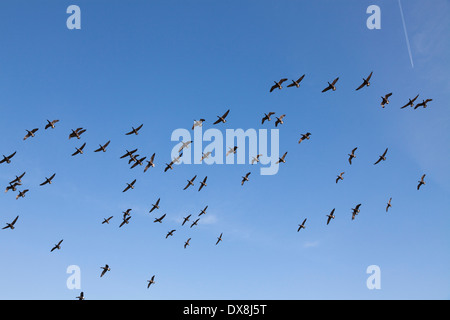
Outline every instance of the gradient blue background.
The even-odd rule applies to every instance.
[[[10,165],[0,164],[1,187],[26,170],[22,188],[31,189],[25,199],[16,200],[13,191],[0,195],[0,226],[20,215],[15,230],[0,230],[0,299],[74,299],[82,290],[88,299],[450,299],[450,197],[450,164],[449,58],[450,5],[449,1],[402,1],[414,63],[411,67],[398,1],[124,1],[1,1],[0,6],[0,154],[18,153]],[[163,169],[175,144],[169,140],[173,129],[191,127],[194,119],[205,118],[205,130],[229,107],[231,111],[227,123],[216,128],[274,128],[273,121],[260,126],[264,112],[286,113],[285,124],[280,127],[280,154],[288,150],[287,161],[275,176],[260,176],[252,165],[184,165],[164,174]],[[156,151],[156,167],[143,174],[143,167],[131,169],[121,155],[134,147],[148,157]],[[73,3],[81,7],[81,30],[66,29],[67,7]],[[381,7],[381,30],[368,30],[366,8],[373,3]],[[282,78],[296,79],[306,73],[302,86],[269,93],[273,81]],[[374,264],[381,268],[381,290],[368,290],[366,267]],[[66,285],[68,265],[81,267],[81,290],[69,290]],[[182,216],[196,215],[208,204],[208,212],[195,228],[181,227]],[[427,109],[399,109],[419,92],[420,99],[433,98]],[[197,173],[198,179],[208,176],[208,186],[199,193],[197,187],[183,191],[186,181]],[[67,140],[71,129],[81,127],[88,129],[81,140]],[[338,91],[321,94],[327,82],[339,76]],[[131,223],[119,229],[122,211],[132,207]],[[373,70],[372,85],[355,93],[356,86]],[[144,123],[140,136],[124,136],[125,131]],[[47,119],[61,119],[55,130],[43,130]],[[22,141],[25,130],[40,127],[35,138]],[[391,103],[382,110],[380,96],[392,91]],[[374,167],[373,163],[388,146],[388,160]],[[92,151],[110,139],[109,152],[97,154]],[[362,202],[361,213],[352,222],[350,209]],[[122,194],[125,184],[137,178],[136,189]],[[70,156],[83,142],[87,142],[85,155]],[[312,132],[311,140],[297,145],[300,133]],[[52,186],[38,187],[52,173],[57,173]],[[357,145],[357,157],[350,167],[347,154]],[[161,197],[161,209],[148,214],[151,204]],[[100,279],[100,267],[108,263],[113,270]],[[326,226],[326,215],[336,207],[336,219]],[[253,170],[250,181],[241,187],[241,175]],[[417,192],[417,182],[425,172],[427,185]],[[168,213],[162,225],[153,223],[153,218]],[[62,250],[50,253],[50,249],[62,238]],[[297,225],[307,217],[307,228],[297,233]],[[146,282],[154,273],[156,282],[148,291]],[[345,180],[335,184],[336,175],[345,170]],[[384,207],[391,196],[393,206],[387,214]],[[114,215],[110,225],[101,225],[102,219]],[[170,229],[178,229],[170,239],[164,239]],[[216,237],[223,231],[223,242],[216,246]],[[184,241],[191,236],[191,246],[184,250]]]

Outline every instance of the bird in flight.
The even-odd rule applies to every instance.
[[[191,239],[192,238],[188,238],[184,245],[184,249],[185,248],[191,244],[189,243]]]
[[[157,222],[162,223],[162,221],[166,215],[167,214],[163,214],[160,218],[157,218],[153,221],[156,223]]]
[[[418,181],[419,185],[418,183],[417,190],[419,190],[422,185],[426,184],[424,180],[426,175],[427,174],[423,174],[420,181]]]
[[[192,185],[193,187],[193,183],[196,178],[197,175],[195,175],[191,180],[187,180],[188,182],[188,183],[184,189],[182,190],[185,190],[190,186]]]
[[[111,271],[111,270],[108,264],[105,264],[105,267],[99,267],[104,270],[102,271],[100,277],[103,277],[106,273],[107,271]]]
[[[85,131],[86,133],[86,129],[80,128],[75,129],[77,130],[70,130],[72,131],[69,135],[69,139],[74,138],[80,139],[81,133],[82,135]]]
[[[384,161],[386,160],[386,156],[388,149],[387,147],[386,149],[382,155],[378,157],[380,158],[373,164],[375,165],[379,163],[380,161]]]
[[[200,119],[197,121],[198,120],[194,120],[194,123],[192,127],[192,129],[193,131],[195,127],[201,127],[203,126],[203,122],[207,120],[203,119]]]
[[[279,82],[274,81],[275,84],[270,88],[270,92],[271,92],[277,88],[279,89],[283,89],[282,88],[281,84],[289,79],[285,78],[283,78],[278,81]]]
[[[138,165],[142,166],[144,163],[144,159],[145,161],[146,157],[143,157],[139,159],[136,158],[135,162],[131,167],[130,169],[132,169],[136,167]]]
[[[424,108],[428,107],[427,106],[427,103],[432,101],[432,99],[428,99],[424,100],[420,103],[419,103],[413,108],[416,109],[422,106]]]
[[[206,183],[207,179],[207,175],[200,183],[201,184],[198,190],[199,191],[204,187],[208,186],[207,185]]]
[[[1,229],[5,229],[10,228],[12,231],[15,227],[14,226],[17,221],[19,216],[18,216],[10,223],[6,223],[6,226]]]
[[[384,108],[386,104],[389,104],[389,100],[388,99],[392,94],[393,93],[389,93],[387,94],[383,97],[381,97],[382,99],[381,106]]]
[[[20,186],[22,182],[21,180],[24,176],[26,173],[25,171],[22,175],[18,176],[16,176],[16,177],[12,182],[11,180],[10,184],[13,184],[17,182]]]
[[[337,184],[339,180],[343,180],[343,174],[346,172],[341,172],[340,175],[337,176],[336,180],[336,184]]]
[[[271,116],[275,114],[275,112],[270,112],[267,114],[265,113],[263,118],[262,119],[262,123],[263,125],[266,120],[268,121],[271,121]]]
[[[76,298],[76,299],[80,300],[84,300],[85,299],[84,294],[84,292],[81,292],[79,297],[78,295]]]
[[[286,163],[285,158],[287,154],[287,152],[285,152],[282,157],[280,157],[278,161],[277,160],[276,164],[281,163],[285,163],[285,161]]]
[[[114,216],[110,216],[110,217],[106,219],[104,217],[104,219],[102,223],[102,224],[106,224],[104,223],[109,224],[109,222],[113,217]]]
[[[139,130],[143,127],[143,124],[140,125],[140,126],[136,128],[135,129],[133,126],[131,131],[126,133],[125,135],[131,135],[133,134],[138,135]]]
[[[131,216],[129,216],[125,218],[125,215],[123,219],[123,220],[119,226],[120,229],[124,224],[128,224],[130,219],[131,219]]]
[[[257,164],[260,160],[259,159],[262,155],[262,154],[258,154],[257,156],[252,158],[251,164],[253,165],[256,161]]]
[[[27,192],[30,192],[28,191],[30,190],[26,189],[23,191],[19,191],[19,193],[16,197],[16,201],[17,200],[21,197],[24,198]]]
[[[174,229],[170,231],[169,231],[166,236],[166,240],[169,236],[173,236],[173,233],[177,230]]]
[[[26,140],[31,137],[35,137],[35,133],[40,129],[36,128],[32,130],[31,131],[27,130],[26,129],[27,133],[23,139],[24,140]]]
[[[10,181],[10,185],[6,187],[5,193],[6,193],[10,190],[14,191],[14,193],[17,189],[17,186],[23,185],[20,183],[16,183],[18,182],[12,183]]]
[[[153,275],[151,279],[152,280],[147,280],[148,283],[147,288],[148,288],[153,284],[155,284],[155,280],[153,279],[155,279],[155,275]]]
[[[206,211],[208,207],[208,205],[202,210],[201,211],[198,216],[200,216],[207,213],[206,212]]]
[[[57,249],[60,250],[61,248],[61,244],[63,241],[64,240],[60,240],[57,244],[56,243],[52,249],[51,248],[51,252],[52,252]]]
[[[156,209],[159,209],[160,198],[159,197],[155,204],[152,204],[152,207],[149,212],[150,213]]]
[[[216,239],[218,239],[216,243],[216,246],[220,241],[221,243],[222,239],[223,233],[221,233],[219,237]]]
[[[229,149],[226,154],[226,158],[229,154],[235,154],[237,152],[238,146],[234,146],[233,148],[231,147],[229,147]]]
[[[357,91],[361,89],[366,86],[370,86],[370,82],[369,82],[371,77],[373,73],[372,71],[366,79],[363,78],[363,83],[355,90]]]
[[[189,146],[193,141],[188,141],[186,142],[181,142],[182,144],[183,145],[179,148],[178,153],[180,153],[184,148],[188,148]]]
[[[196,225],[198,225],[198,220],[199,222],[200,218],[198,218],[191,224],[190,228],[191,228]]]
[[[352,151],[351,154],[348,154],[349,158],[348,160],[351,166],[352,162],[352,159],[356,158],[355,153],[355,152],[358,148],[359,147],[355,147]]]
[[[8,156],[3,155],[3,159],[0,162],[0,164],[6,162],[8,164],[12,163],[11,162],[11,159],[15,156],[16,152],[14,152],[14,153]]]
[[[283,119],[286,115],[284,114],[279,117],[276,117],[277,121],[276,119],[275,125],[277,128],[278,124],[282,124],[284,123]]]
[[[301,76],[297,81],[291,80],[293,82],[286,87],[291,87],[296,86],[298,88],[300,87],[300,83],[303,79],[305,76],[305,74]]]
[[[208,158],[212,153],[213,152],[209,151],[205,153],[202,153],[202,159],[201,157],[200,161],[204,161],[203,160]]]
[[[221,117],[217,116],[218,120],[215,121],[214,124],[217,124],[221,122],[226,123],[226,118],[229,113],[230,109],[228,109]]]
[[[355,208],[352,208],[352,219],[353,221],[360,211],[360,209],[359,209],[361,205],[362,204],[358,204]]]
[[[307,220],[307,218],[305,218],[302,223],[302,224],[297,225],[299,226],[297,232],[298,232],[302,229],[303,229],[307,228],[305,226],[305,224]]]
[[[331,89],[334,91],[336,91],[336,86],[335,86],[337,82],[339,79],[339,77],[336,77],[338,78],[334,79],[332,83],[328,82],[328,86],[322,90],[322,93],[327,91]]]
[[[80,148],[76,148],[76,151],[71,155],[74,156],[79,154],[83,154],[83,150],[86,144],[85,142]]]
[[[154,152],[152,156],[151,156],[150,160],[147,160],[147,164],[144,170],[145,173],[150,167],[155,167],[154,161],[155,155],[155,154]]]
[[[135,149],[131,151],[126,150],[126,153],[120,157],[120,159],[127,158],[125,157],[130,157],[139,149]]]
[[[392,197],[391,197],[388,202],[386,208],[386,212],[388,212],[388,209],[393,206],[391,204]]]
[[[331,219],[335,219],[335,214],[334,216],[335,208],[329,213],[331,214],[327,215],[328,219],[327,220],[327,226],[331,220]]]
[[[245,176],[242,177],[241,185],[245,185],[243,184],[247,181],[249,181],[249,178],[248,178],[251,173],[252,172],[248,172]]]
[[[45,129],[46,131],[49,127],[50,128],[54,129],[55,127],[55,125],[58,121],[59,123],[59,120],[55,120],[51,121],[47,120],[47,125],[46,123]]]
[[[54,178],[56,174],[54,174],[49,178],[46,177],[45,179],[47,180],[39,185],[41,186],[48,184],[51,184],[53,179],[54,179]]]
[[[311,133],[309,132],[305,133],[307,134],[302,134],[301,137],[298,142],[299,144],[303,141],[305,140],[309,140],[310,138]]]
[[[110,143],[110,141],[106,142],[104,145],[100,145],[98,146],[100,147],[93,152],[98,152],[103,151],[101,152],[106,152],[106,149],[107,147]]]
[[[128,183],[127,182],[127,187],[122,191],[124,192],[128,191],[130,189],[134,189],[134,185],[136,181],[136,180],[136,179],[132,181],[134,182]]]
[[[419,94],[417,94],[416,97],[412,98],[414,99],[409,99],[408,103],[401,107],[401,109],[405,108],[409,106],[413,107],[415,100],[418,98]]]
[[[189,222],[189,220],[191,216],[191,214],[190,214],[187,216],[182,218],[184,219],[182,223],[182,227],[188,220]]]

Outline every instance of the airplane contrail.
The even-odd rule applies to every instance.
[[[408,36],[405,22],[403,12],[402,6],[401,4],[401,0],[398,0],[403,26],[404,31],[407,45],[408,50],[411,64],[412,68],[414,68],[414,65],[411,50]]]

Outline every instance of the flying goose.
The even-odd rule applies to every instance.
[[[127,182],[127,187],[122,191],[124,192],[128,191],[130,189],[134,189],[134,185],[136,181],[136,180],[136,179],[132,181],[134,182],[128,183]]]
[[[226,154],[226,158],[229,154],[233,154],[231,153],[235,154],[237,152],[238,146],[234,146],[233,148],[231,147],[229,147],[229,149]]]
[[[81,133],[82,135],[85,131],[86,133],[86,129],[80,128],[75,129],[77,130],[70,130],[72,131],[69,135],[69,139],[74,138],[80,139]]]
[[[208,207],[208,205],[202,210],[201,211],[198,216],[200,216],[207,213],[206,212],[206,211]]]
[[[337,184],[339,180],[343,180],[343,174],[346,172],[341,172],[340,175],[337,176],[336,180],[336,184]]]
[[[379,159],[373,164],[375,165],[379,163],[379,162],[383,160],[384,162],[386,159],[386,154],[388,150],[388,148],[386,148],[384,152],[380,157],[379,155]]]
[[[23,140],[27,140],[30,137],[35,137],[35,133],[40,129],[36,128],[32,130],[31,131],[27,130],[26,129],[27,133],[23,139]]]
[[[371,77],[373,73],[372,71],[366,79],[363,78],[363,83],[355,90],[357,91],[366,86],[370,86],[370,82],[369,82]]]
[[[109,144],[110,144],[110,140],[103,145],[99,145],[99,146],[100,147],[93,152],[98,152],[103,151],[101,152],[106,152],[106,149]]]
[[[182,144],[183,145],[179,148],[178,153],[180,153],[184,148],[188,148],[189,146],[193,141],[188,141],[186,142],[181,142]]]
[[[201,184],[198,190],[199,191],[204,187],[205,187],[208,185],[206,184],[207,176],[199,183]]]
[[[332,83],[328,82],[328,86],[322,90],[322,93],[327,91],[331,89],[334,91],[336,91],[336,89],[335,85],[339,79],[339,77],[335,78],[337,79],[334,79]]]
[[[60,240],[57,244],[56,243],[52,249],[51,248],[51,252],[52,252],[56,249],[60,250],[61,248],[61,244],[63,241],[64,240]]]
[[[276,117],[277,121],[276,119],[275,125],[277,128],[278,124],[282,124],[284,123],[283,119],[286,115],[284,114],[279,117]]]
[[[196,225],[198,225],[198,220],[199,222],[200,218],[198,218],[191,224],[190,228],[191,228]]]
[[[83,150],[86,144],[85,142],[80,148],[76,148],[76,151],[71,155],[74,156],[79,154],[83,154]]]
[[[263,125],[266,120],[268,121],[271,121],[271,116],[275,114],[275,112],[269,112],[268,114],[264,113],[264,117],[262,119],[262,123]]]
[[[10,181],[10,185],[6,187],[5,193],[6,193],[10,190],[14,191],[14,193],[17,189],[17,186],[23,185],[20,183],[16,183],[18,182],[12,183]]]
[[[191,214],[190,214],[187,216],[182,218],[184,219],[182,223],[182,227],[188,220],[189,222],[189,220],[191,216]]]
[[[282,157],[280,157],[278,161],[277,160],[276,164],[281,163],[285,163],[285,161],[286,163],[285,158],[287,154],[287,152],[285,152]]]
[[[229,113],[230,109],[228,109],[221,117],[217,116],[218,120],[217,120],[212,124],[217,124],[221,122],[226,123],[226,120],[225,119]]]
[[[258,154],[257,156],[252,158],[251,164],[253,165],[256,161],[257,164],[260,160],[259,159],[262,155],[262,154]]]
[[[184,189],[182,190],[185,190],[190,186],[192,185],[193,187],[193,183],[196,178],[197,175],[195,175],[191,180],[187,180],[188,182],[188,183]]]
[[[19,176],[15,176],[17,177],[9,183],[12,184],[13,184],[17,182],[19,184],[23,183],[22,182],[21,179],[23,178],[26,173],[25,171],[24,173]]]
[[[109,224],[109,222],[113,217],[114,216],[110,216],[110,217],[106,219],[104,217],[104,219],[102,223],[102,224],[106,224],[104,223]]]
[[[139,159],[136,158],[136,160],[134,164],[132,165],[130,169],[132,169],[136,167],[138,165],[142,166],[144,162],[144,160],[148,157],[143,157]]]
[[[3,155],[3,159],[0,162],[0,164],[6,162],[8,164],[12,163],[11,162],[11,159],[15,156],[16,152],[14,152],[14,153],[8,156]]]
[[[409,106],[413,107],[415,100],[418,98],[419,94],[417,94],[416,97],[415,97],[412,99],[407,99],[409,100],[408,103],[401,107],[401,109],[405,108]]]
[[[151,167],[155,167],[154,161],[155,155],[155,153],[153,153],[153,154],[150,159],[151,160],[147,160],[147,164],[148,163],[145,168],[144,171],[145,172]]]
[[[126,211],[122,212],[123,214],[123,216],[124,220],[127,216],[131,216],[130,211],[131,213],[132,209],[127,209]]]
[[[184,249],[185,248],[191,244],[189,243],[191,239],[192,238],[188,238],[184,245]]]
[[[391,204],[392,197],[391,197],[388,202],[386,208],[386,212],[388,212],[388,209],[393,206]]]
[[[140,126],[136,128],[135,129],[133,126],[131,131],[126,133],[125,135],[131,135],[133,134],[138,135],[139,130],[143,127],[143,124],[140,125]]]
[[[59,123],[59,120],[55,120],[51,121],[47,120],[47,125],[46,123],[45,129],[46,131],[49,127],[50,128],[54,129],[55,127],[55,125],[58,121]]]
[[[223,233],[221,233],[219,237],[216,239],[218,239],[216,243],[216,246],[220,241],[221,243],[222,239]]]
[[[392,94],[393,93],[389,93],[387,94],[383,97],[381,97],[382,99],[381,106],[384,108],[386,104],[389,104],[389,100],[388,99]]]
[[[427,106],[427,103],[432,101],[432,99],[428,99],[424,100],[420,103],[419,103],[413,108],[416,109],[422,106],[424,108],[428,107]]]
[[[252,172],[248,172],[245,176],[242,177],[241,185],[245,184],[243,183],[250,180],[248,179],[250,178],[248,178],[251,173]]]
[[[352,219],[353,221],[360,211],[360,209],[359,209],[361,205],[362,204],[358,204],[356,207],[351,209],[352,211]]]
[[[159,197],[155,204],[152,204],[152,207],[149,212],[150,213],[156,209],[159,209],[159,205],[160,199]]]
[[[168,165],[166,162],[166,168],[165,166],[164,172],[165,172],[170,169],[171,170],[173,170],[173,166],[174,162],[172,160]]]
[[[131,151],[126,150],[126,153],[119,158],[121,159],[128,157],[132,157],[130,156],[135,153],[138,149],[135,149]]]
[[[301,137],[298,142],[299,144],[303,141],[305,140],[309,140],[310,138],[311,133],[309,132],[305,133],[307,134],[302,134]]]
[[[26,194],[26,193],[30,190],[26,189],[23,191],[19,191],[19,193],[16,197],[16,201],[17,200],[21,197],[24,198]]]
[[[49,178],[46,177],[45,179],[47,180],[39,185],[42,186],[43,186],[47,184],[51,184],[53,179],[54,179],[54,178],[56,174],[54,174]]]
[[[78,295],[76,298],[76,299],[80,300],[84,300],[85,299],[84,294],[84,292],[81,292],[79,297]]]
[[[104,270],[102,272],[100,276],[101,277],[103,277],[106,273],[107,271],[111,271],[111,270],[108,264],[105,264],[105,267],[99,267]]]
[[[203,160],[208,158],[212,153],[213,152],[209,151],[205,153],[202,153],[202,159],[201,157],[200,161],[204,161]]]
[[[418,183],[417,190],[419,190],[422,185],[426,184],[424,180],[424,179],[426,175],[427,174],[423,174],[420,181],[418,181],[419,185]]]
[[[287,85],[287,87],[291,87],[296,86],[298,88],[300,87],[300,83],[303,79],[305,76],[305,74],[301,76],[297,81],[291,80],[292,82],[291,84]]]
[[[272,92],[274,89],[279,88],[277,89],[282,89],[282,88],[281,84],[289,79],[285,78],[283,78],[278,81],[279,82],[274,81],[275,84],[270,88],[270,92]]]
[[[329,215],[325,215],[328,217],[327,222],[327,226],[331,220],[331,219],[335,219],[334,213],[335,211],[335,207],[330,213]]]
[[[12,231],[15,227],[14,226],[17,221],[19,216],[18,216],[10,223],[6,223],[6,226],[1,229],[5,229],[10,228]]]
[[[169,231],[166,236],[166,240],[169,236],[173,236],[173,233],[177,230],[174,229],[170,231]]]
[[[162,223],[162,221],[166,215],[167,214],[163,214],[160,218],[155,218],[154,222],[156,223],[157,222]]]
[[[359,147],[355,147],[352,151],[351,154],[348,154],[349,158],[348,160],[351,166],[352,162],[352,159],[355,158],[356,158],[355,153],[355,152],[358,148]]]
[[[298,232],[302,229],[303,229],[307,228],[305,227],[305,223],[307,220],[307,218],[305,218],[302,223],[302,224],[297,225],[299,226],[299,227],[297,231]]]
[[[193,131],[195,127],[202,127],[203,125],[203,121],[204,123],[205,119],[199,119],[201,120],[196,121],[198,120],[194,120],[194,123],[192,127],[192,129]]]
[[[131,164],[133,162],[137,162],[137,158],[141,155],[137,154],[132,154],[131,156],[130,154],[130,159],[128,160],[128,164]]]
[[[131,219],[131,216],[128,216],[126,219],[124,216],[123,220],[119,226],[120,229],[124,224],[128,224],[130,219]]]
[[[148,283],[147,288],[148,288],[153,284],[155,284],[155,280],[153,279],[155,279],[155,275],[153,275],[151,279],[152,280],[147,280]]]

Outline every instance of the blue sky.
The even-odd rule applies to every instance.
[[[73,299],[83,290],[87,299],[448,299],[450,295],[450,235],[450,169],[449,55],[450,5],[446,0],[436,0],[431,4],[413,0],[402,2],[414,66],[410,62],[398,1],[132,1],[2,1],[0,5],[0,111],[0,155],[18,151],[11,164],[0,164],[1,187],[26,170],[21,189],[30,188],[27,198],[16,200],[13,191],[0,195],[2,227],[19,215],[15,230],[0,230],[0,299]],[[227,124],[217,125],[217,129],[273,129],[273,122],[261,124],[263,113],[286,114],[285,122],[280,128],[280,153],[289,152],[277,175],[262,177],[252,165],[182,165],[169,172],[162,171],[175,144],[169,137],[178,128],[190,129],[194,119],[205,118],[204,129],[212,128],[213,121],[230,108]],[[144,173],[142,167],[131,169],[120,155],[136,147],[144,157],[156,152],[156,167]],[[81,7],[81,30],[66,29],[66,8],[73,3]],[[367,266],[378,265],[381,271],[381,290],[369,290],[366,286]],[[368,30],[366,7],[374,4],[381,8],[381,30]],[[274,80],[282,78],[296,79],[306,73],[301,88],[285,88],[269,93]],[[79,265],[81,272],[81,290],[66,288],[68,265]],[[208,177],[208,186],[198,193],[196,189],[181,190],[192,176]],[[432,97],[427,109],[399,109],[418,93],[420,100]],[[181,226],[182,216],[195,216],[208,204],[208,211],[196,227]],[[132,208],[131,223],[119,229],[122,211]],[[71,129],[86,127],[81,140],[67,139]],[[320,93],[323,88],[338,75],[337,92]],[[371,86],[356,92],[356,88],[372,70]],[[26,129],[40,128],[35,138],[22,141]],[[393,91],[390,104],[382,110],[380,96]],[[124,136],[128,130],[144,123],[139,136]],[[111,143],[106,154],[92,151],[109,139]],[[362,202],[361,213],[352,222],[350,209]],[[346,155],[357,146],[357,158],[350,167]],[[47,120],[60,119],[54,130],[43,130]],[[86,153],[72,158],[71,154],[86,141]],[[137,179],[136,189],[122,194],[127,182]],[[372,165],[388,146],[387,162]],[[53,173],[57,173],[53,185],[38,186]],[[326,215],[335,207],[336,219],[326,226]],[[425,172],[427,184],[417,192],[417,181]],[[300,134],[309,131],[312,139],[299,145]],[[161,208],[149,214],[151,204],[161,197]],[[252,170],[251,180],[241,187],[241,176]],[[101,267],[108,263],[112,271],[100,279]],[[61,250],[50,253],[52,246],[63,238]],[[163,213],[168,214],[161,225],[152,222]],[[153,274],[157,283],[148,290],[146,284]],[[336,175],[344,170],[344,181],[335,184]],[[111,225],[101,225],[102,219],[112,215]],[[306,229],[297,232],[297,226],[306,218]],[[387,214],[384,207],[392,196],[392,207]],[[168,240],[164,237],[170,229],[178,230]],[[185,250],[182,244],[191,236],[191,245]],[[216,239],[223,231],[223,241],[216,246]]]

